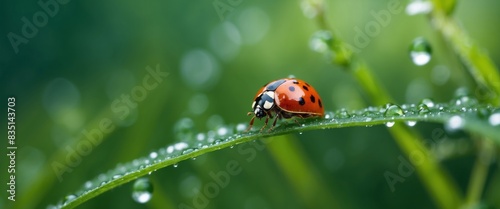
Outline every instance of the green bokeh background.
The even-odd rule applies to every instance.
[[[309,39],[317,29],[316,23],[302,14],[300,1],[253,1],[243,0],[220,18],[211,1],[72,1],[59,7],[59,11],[31,38],[15,52],[7,37],[10,32],[20,35],[23,25],[22,16],[32,20],[34,14],[42,10],[36,1],[21,1],[8,0],[0,2],[0,30],[4,37],[0,43],[0,73],[2,107],[6,107],[8,95],[16,98],[17,147],[17,202],[7,201],[5,191],[1,194],[0,209],[27,206],[44,208],[76,190],[85,182],[121,163],[128,162],[166,145],[181,141],[174,128],[182,118],[193,120],[192,134],[209,131],[223,124],[247,123],[253,97],[260,86],[272,80],[293,75],[312,84],[321,95],[326,109],[332,111],[340,108],[357,109],[368,106],[366,98],[354,79],[342,68],[329,64],[324,57],[309,48]],[[337,202],[345,208],[437,208],[415,173],[396,185],[396,190],[392,193],[383,175],[387,171],[397,173],[401,153],[384,126],[376,126],[307,132],[287,137],[302,150],[298,155],[306,162],[314,176],[333,196],[314,194],[317,207],[330,208],[332,202]],[[181,203],[191,205],[197,191],[212,181],[210,173],[223,171],[230,160],[236,160],[242,168],[241,174],[231,177],[230,183],[209,201],[207,208],[306,208],[312,206],[302,200],[269,149],[257,150],[254,159],[248,162],[248,156],[238,151],[255,145],[250,143],[204,155],[193,161],[182,162],[176,167],[166,167],[148,176],[154,185],[153,199],[144,205],[134,202],[131,197],[132,184],[126,184],[85,203],[79,208],[178,208]],[[392,15],[388,25],[380,28],[380,32],[369,39],[369,45],[359,52],[398,103],[415,103],[427,97],[439,102],[449,101],[458,87],[465,87],[474,93],[476,86],[451,49],[432,28],[426,15],[409,16],[403,11],[407,1],[400,1],[401,12]],[[499,14],[500,2],[494,0],[458,1],[454,15],[473,39],[487,51],[496,64],[500,63]],[[356,27],[363,29],[375,19],[370,12],[386,11],[388,0],[337,1],[327,1],[328,20],[345,42],[355,45]],[[445,132],[441,140],[446,139],[448,145],[441,145],[441,162],[465,193],[475,156],[474,144],[465,133]],[[96,147],[59,180],[50,165],[56,161],[63,163],[67,146],[82,138],[82,131],[95,129],[103,118],[112,118],[115,129]],[[142,84],[148,65],[170,74],[144,97],[123,121],[111,108],[112,103]],[[408,48],[413,39],[424,36],[433,48],[432,61],[424,66],[415,66],[409,58]],[[486,183],[484,201],[488,206],[500,207],[498,196],[500,181],[497,164],[493,165]],[[444,130],[441,124],[418,123],[415,128],[432,144],[435,131]],[[0,177],[5,188],[7,162],[2,159]],[[6,119],[0,119],[1,127],[6,127]],[[62,159],[55,157],[56,153],[62,153]],[[442,153],[452,150],[449,157]]]

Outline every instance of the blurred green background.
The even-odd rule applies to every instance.
[[[159,148],[183,140],[174,127],[187,120],[193,122],[188,133],[206,132],[224,124],[246,123],[250,118],[246,116],[256,91],[268,81],[293,75],[312,84],[321,95],[327,110],[333,111],[340,108],[352,110],[368,106],[365,96],[349,73],[339,67],[329,64],[323,56],[310,50],[309,39],[318,29],[315,22],[303,15],[300,1],[220,1],[232,7],[220,17],[212,1],[71,1],[59,7],[27,42],[19,44],[17,54],[9,40],[9,32],[22,36],[23,16],[31,21],[43,9],[34,1],[5,0],[0,3],[1,33],[5,36],[0,43],[0,72],[2,107],[6,107],[8,95],[16,97],[17,149],[17,200],[14,204],[1,193],[0,208],[44,208],[76,190],[87,181],[122,163],[144,156]],[[313,205],[303,200],[273,152],[266,148],[255,152],[255,160],[247,161],[248,156],[239,151],[253,146],[259,141],[211,153],[157,171],[148,176],[154,185],[153,199],[145,204],[136,203],[131,197],[132,183],[126,184],[85,203],[79,208],[179,208],[180,203],[195,208],[192,201],[207,184],[213,181],[210,172],[224,171],[229,161],[236,160],[242,169],[216,197],[210,199],[206,208],[332,208],[334,203],[346,208],[437,208],[415,173],[409,176],[392,191],[384,177],[386,171],[397,173],[401,153],[384,126],[376,126],[307,132],[286,137],[300,149],[299,155],[323,190],[311,189]],[[367,62],[398,103],[415,103],[424,98],[433,98],[438,102],[448,102],[459,87],[466,87],[473,93],[476,87],[465,69],[451,52],[450,48],[432,28],[426,15],[408,16],[403,9],[408,1],[400,1],[401,13],[392,14],[389,24],[381,29],[358,54]],[[419,123],[415,127],[434,149],[435,154],[464,193],[466,189],[475,157],[474,142],[463,132],[446,132],[436,141],[434,133],[445,129],[439,124]],[[500,63],[499,14],[500,2],[494,0],[458,1],[454,16],[479,45],[485,48],[495,63]],[[356,27],[362,28],[375,19],[370,13],[388,9],[386,0],[336,1],[327,1],[328,20],[345,42],[355,45]],[[95,130],[106,117],[113,121],[114,130],[68,171],[58,178],[52,166],[55,161],[63,163],[69,147],[83,138],[82,131]],[[416,37],[425,37],[433,48],[432,62],[424,66],[416,66],[410,60],[408,50],[410,44]],[[492,168],[485,187],[484,204],[499,209],[500,175],[497,162]],[[155,88],[145,91],[136,90],[147,78],[149,66],[169,74]],[[113,109],[113,103],[121,100],[123,95],[133,92],[143,99],[127,113]],[[7,162],[2,159],[0,176],[5,187]],[[6,119],[1,119],[1,127],[6,127]],[[2,147],[3,159],[7,150]]]

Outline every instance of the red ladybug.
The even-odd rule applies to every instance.
[[[252,105],[253,112],[248,112],[248,115],[255,114],[250,121],[247,131],[250,130],[253,125],[255,117],[259,118],[266,117],[265,124],[260,130],[261,132],[267,125],[269,118],[275,117],[273,124],[269,131],[275,127],[278,118],[290,118],[296,116],[302,118],[320,116],[324,116],[324,110],[320,96],[312,86],[305,82],[305,81],[293,78],[286,78],[282,79],[276,80],[265,85],[257,92]],[[274,117],[272,113],[276,114]]]

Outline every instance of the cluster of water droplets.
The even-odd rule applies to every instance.
[[[439,118],[448,118],[445,127],[450,130],[462,129],[470,118],[478,118],[487,122],[492,126],[500,126],[500,109],[478,103],[476,99],[463,94],[447,103],[437,103],[427,98],[422,100],[417,104],[404,104],[400,105],[389,103],[383,106],[375,107],[369,107],[359,110],[352,111],[345,109],[339,109],[334,112],[326,112],[323,119],[313,119],[318,125],[333,124],[338,124],[338,127],[365,123],[370,126],[384,121],[388,127],[394,126],[396,121],[403,120],[407,126],[416,126],[416,120]],[[67,196],[57,204],[49,206],[49,208],[59,208],[73,201],[80,196],[88,193],[113,181],[119,180],[128,175],[143,173],[147,170],[149,174],[159,168],[169,165],[177,166],[181,156],[186,155],[184,159],[189,158],[194,159],[192,153],[203,149],[212,148],[221,149],[221,145],[250,134],[245,131],[248,127],[247,122],[234,125],[226,125],[220,124],[212,130],[204,133],[194,133],[194,122],[188,118],[182,118],[177,123],[174,129],[174,134],[180,141],[161,148],[150,153],[145,157],[136,159],[129,163],[119,164],[113,169],[100,175],[93,180],[85,182],[80,190]],[[138,202],[146,202],[152,197],[152,184],[143,179],[139,179],[134,185],[133,198]],[[136,183],[143,186],[135,186]],[[296,127],[294,124],[289,127]]]

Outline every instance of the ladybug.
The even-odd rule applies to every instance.
[[[320,117],[324,115],[324,110],[320,96],[312,86],[305,81],[293,78],[285,78],[270,82],[262,87],[257,93],[252,104],[253,112],[248,112],[247,116],[254,114],[250,121],[247,131],[249,131],[253,125],[255,117],[260,119],[266,116],[265,125],[259,130],[262,131],[267,125],[269,118],[275,117],[274,121],[269,131],[275,127],[276,123],[279,118],[291,118],[295,116],[300,118],[315,117]]]

